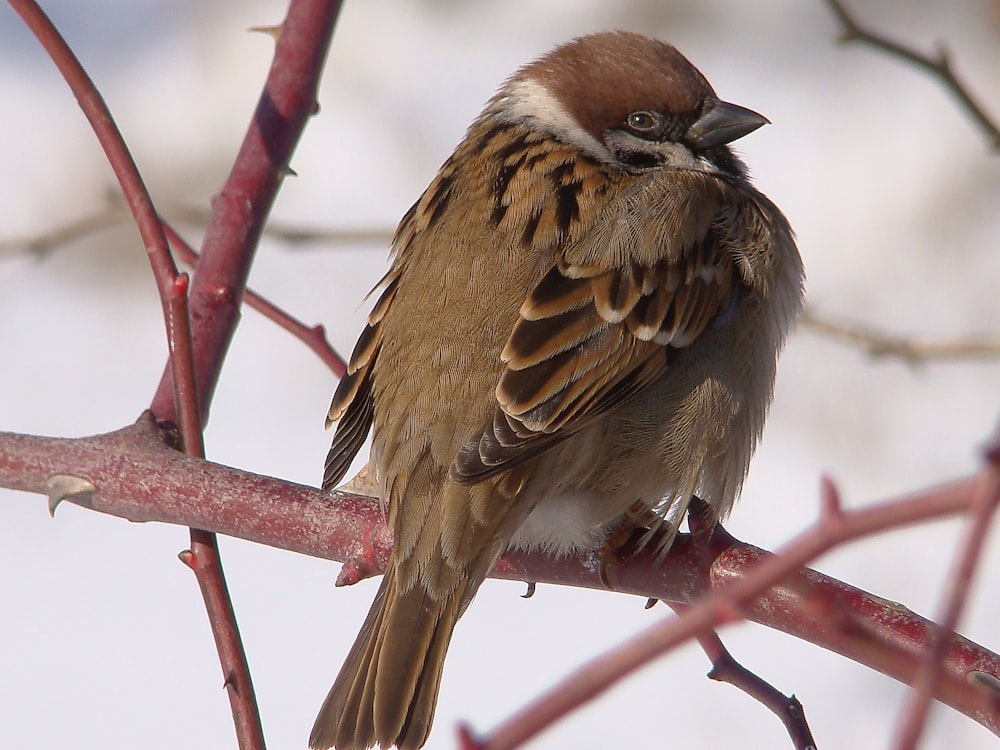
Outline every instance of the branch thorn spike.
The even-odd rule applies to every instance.
[[[483,750],[486,746],[483,742],[475,737],[469,725],[463,722],[457,726],[458,744],[460,750]]]
[[[276,25],[262,25],[249,27],[246,31],[253,33],[260,33],[270,37],[276,43],[280,40],[283,29],[283,24],[278,24]]]
[[[832,479],[828,475],[823,475],[820,480],[820,486],[821,520],[826,521],[832,521],[837,519],[842,515],[840,495]]]
[[[96,487],[89,481],[81,477],[71,475],[57,474],[49,477],[46,482],[49,497],[48,506],[50,516],[54,517],[56,509],[61,502],[68,500],[77,504],[88,506],[96,491]]]

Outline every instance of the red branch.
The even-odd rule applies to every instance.
[[[247,279],[264,224],[283,179],[289,172],[289,161],[307,120],[317,110],[316,95],[321,72],[341,3],[329,0],[292,0],[287,16],[278,34],[274,59],[250,127],[226,182],[214,199],[201,251],[201,258],[192,279],[190,309],[199,398],[203,422],[207,422],[208,410],[221,367],[237,323]],[[172,375],[168,368],[163,376],[151,407],[158,418],[173,421]]]
[[[973,477],[850,513],[840,513],[830,486],[822,519],[785,548],[779,557],[733,539],[720,529],[710,539],[682,535],[662,562],[646,551],[605,565],[605,575],[613,591],[694,604],[687,614],[622,647],[627,658],[616,652],[570,680],[568,695],[579,701],[581,688],[591,698],[636,663],[719,624],[745,618],[814,643],[909,685],[938,632],[934,624],[902,607],[800,566],[843,541],[969,510],[979,478]],[[199,460],[170,449],[157,425],[147,416],[133,426],[109,434],[77,439],[44,438],[0,433],[0,486],[38,493],[54,493],[49,502],[64,500],[134,521],[159,521],[203,528],[279,548],[339,561],[365,560],[375,571],[383,568],[392,544],[376,499],[340,492],[325,495],[316,489]],[[1000,656],[956,636],[949,639],[934,696],[1000,735]],[[591,555],[555,560],[536,554],[507,554],[493,571],[493,577],[605,589],[597,560]]]
[[[728,683],[745,692],[766,707],[782,721],[796,750],[815,750],[816,744],[808,725],[802,705],[794,696],[787,696],[737,661],[727,649],[715,629],[694,636],[712,664],[707,676],[711,679]],[[687,604],[667,603],[680,616],[689,609]]]
[[[311,326],[305,324],[252,290],[248,287],[243,295],[247,305],[286,330],[308,346],[338,378],[346,374],[346,363],[328,341],[324,326],[320,324]],[[169,242],[175,253],[184,264],[193,268],[197,267],[200,256],[165,220],[163,226]]]
[[[33,0],[10,1],[42,44],[66,80],[92,126],[111,164],[147,249],[164,312],[170,357],[151,408],[163,419],[179,423],[184,449],[194,457],[204,456],[203,427],[228,344],[234,332],[249,270],[260,233],[309,114],[314,113],[319,79],[341,3],[327,0],[293,0],[278,38],[274,60],[250,128],[227,183],[215,201],[204,244],[202,257],[189,290],[188,276],[177,274],[158,215],[129,151],[99,92],[53,24]],[[180,557],[196,574],[215,638],[240,746],[244,750],[263,750],[265,743],[248,665],[223,572],[214,532],[191,528],[191,548]],[[86,485],[66,476],[54,485],[86,493]]]
[[[925,724],[936,684],[941,678],[944,667],[943,655],[956,629],[974,577],[986,537],[1000,501],[1000,432],[997,433],[992,446],[985,454],[993,469],[982,472],[975,490],[965,532],[957,547],[956,559],[951,572],[941,613],[936,619],[937,627],[931,648],[927,650],[913,683],[914,688],[902,714],[902,720],[895,746],[897,750],[912,750],[917,747]]]

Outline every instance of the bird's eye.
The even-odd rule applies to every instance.
[[[664,119],[663,115],[657,112],[644,110],[640,110],[629,114],[626,118],[625,122],[626,128],[636,135],[645,138],[655,138],[662,134],[664,123]]]

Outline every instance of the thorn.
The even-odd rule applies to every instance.
[[[521,595],[521,598],[528,599],[532,598],[534,596],[536,589],[536,582],[530,581],[527,584],[527,588],[525,593]]]
[[[277,25],[268,25],[254,26],[247,29],[248,32],[255,33],[260,33],[272,38],[276,44],[280,39],[283,31],[283,24],[279,24]]]
[[[486,745],[479,739],[475,737],[469,725],[463,722],[457,725],[458,745],[461,750],[482,750]]]
[[[839,519],[841,515],[841,501],[839,493],[836,486],[831,478],[825,474],[820,477],[820,513],[821,521],[828,522]]]
[[[194,569],[194,556],[191,550],[187,549],[182,551],[178,555],[178,559],[189,568]]]
[[[946,45],[940,41],[935,42],[935,56],[934,60],[936,67],[946,74],[950,73],[950,52]]]
[[[313,102],[313,106],[311,112],[311,116],[315,116],[319,114],[321,110],[321,106],[318,100]]]
[[[91,507],[91,502],[96,491],[96,487],[89,481],[81,477],[70,475],[57,474],[49,477],[46,482],[49,497],[48,506],[50,516],[54,517],[56,509],[60,503],[66,500],[85,507]]]
[[[987,445],[983,452],[985,460],[994,465],[1000,467],[1000,440],[994,439],[991,443]]]
[[[230,688],[237,692],[238,692],[238,684],[236,676],[234,672],[230,671],[225,678],[222,686],[223,690],[229,690]]]
[[[648,598],[644,605],[644,609],[647,610],[652,609],[660,600],[656,598]]]
[[[278,173],[280,178],[291,177],[297,177],[298,175],[296,171],[287,164],[279,168]]]
[[[381,573],[374,561],[371,557],[362,555],[354,555],[347,560],[343,565],[336,579],[335,586],[340,587],[353,585],[367,578],[372,577]]]

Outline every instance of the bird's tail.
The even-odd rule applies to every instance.
[[[308,744],[315,750],[362,750],[378,743],[383,749],[394,745],[402,750],[415,750],[424,744],[430,731],[445,657],[455,624],[460,616],[466,584],[461,584],[442,601],[435,600],[419,582],[404,592],[397,585],[395,571],[390,567],[383,579],[368,616],[315,721]]]

